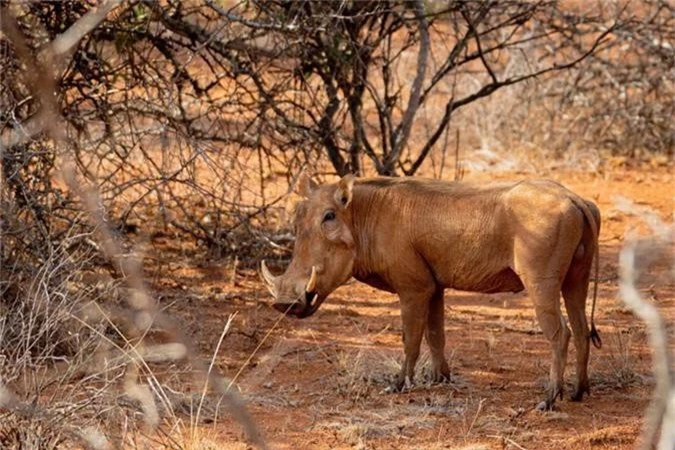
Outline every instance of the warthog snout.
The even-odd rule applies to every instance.
[[[310,316],[317,310],[319,305],[317,301],[318,295],[316,291],[317,279],[317,269],[313,266],[310,276],[301,293],[299,294],[292,289],[288,292],[281,286],[292,286],[296,284],[288,281],[286,283],[282,283],[281,277],[273,276],[263,260],[261,263],[261,278],[275,301],[272,305],[277,311],[295,316],[299,318],[304,318]]]
[[[281,302],[275,302],[272,306],[278,311],[287,314],[293,315],[299,318],[304,318],[310,316],[317,310],[316,301],[318,294],[314,293],[312,294],[306,293],[304,299],[289,303]]]

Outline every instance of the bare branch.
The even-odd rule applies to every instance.
[[[96,28],[99,24],[105,20],[107,15],[125,0],[105,0],[93,8],[78,20],[65,31],[59,35],[40,51],[43,53],[47,52],[51,53],[54,62],[63,63],[55,58],[62,58],[76,46],[80,40]]]
[[[458,100],[453,97],[447,102],[443,116],[435,130],[420,151],[417,159],[405,173],[408,175],[414,174],[418,169],[447,126],[454,111],[479,99],[490,95],[497,90],[507,86],[517,84],[530,79],[536,78],[551,72],[566,70],[575,66],[593,54],[595,51],[616,28],[618,24],[614,23],[599,35],[594,41],[590,48],[576,58],[568,62],[561,64],[557,64],[526,74],[513,76],[501,81],[493,81],[483,86],[477,91]]]
[[[672,360],[667,340],[667,332],[662,319],[656,307],[643,299],[637,287],[639,274],[638,266],[644,271],[652,261],[664,252],[674,270],[675,268],[672,251],[675,247],[675,227],[655,222],[654,215],[650,214],[654,234],[645,238],[628,240],[619,256],[620,274],[619,292],[624,302],[647,325],[650,345],[654,352],[653,363],[656,380],[656,386],[641,433],[640,448],[645,450],[653,448],[658,441],[657,434],[661,427],[662,435],[658,449],[672,449],[672,422],[666,421],[675,413],[672,399],[675,398],[675,378],[673,372]],[[630,202],[624,201],[618,206],[624,211],[634,214],[640,212]]]
[[[422,0],[415,0],[413,4],[413,8],[418,25],[420,36],[420,46],[417,61],[417,70],[415,78],[413,81],[408,105],[399,125],[393,133],[391,140],[391,152],[385,159],[383,165],[384,174],[393,174],[395,165],[407,142],[414,118],[419,107],[423,83],[426,71],[429,49],[429,35],[427,23]]]
[[[195,369],[207,377],[209,385],[225,397],[233,415],[245,429],[250,439],[260,448],[267,448],[265,441],[238,395],[228,388],[229,384],[220,376],[209,371],[203,361],[197,357],[191,342],[177,323],[165,313],[159,309],[156,301],[148,291],[144,280],[140,259],[125,257],[125,253],[110,227],[108,218],[99,194],[94,188],[88,186],[77,179],[73,155],[65,155],[66,161],[62,169],[62,174],[69,188],[81,198],[87,212],[98,230],[103,254],[123,274],[130,289],[130,295],[127,301],[138,327],[146,331],[154,324],[163,328],[183,350],[177,354],[187,356]],[[61,126],[63,119],[55,103],[56,94],[53,65],[43,64],[32,56],[12,14],[4,8],[0,13],[4,30],[14,46],[28,73],[37,74],[36,79],[37,86],[35,96],[39,98],[44,112],[44,132],[51,138],[57,147],[67,147]],[[11,394],[0,384],[0,401],[12,405],[13,401]],[[145,402],[152,401],[150,392],[145,386],[134,391],[143,398]],[[151,416],[156,412],[154,403],[143,406]],[[150,417],[145,417],[153,426],[159,422]],[[129,383],[131,388],[138,387],[132,378]],[[134,348],[134,355],[141,355]]]
[[[92,31],[106,18],[107,14],[121,4],[123,0],[107,0],[91,10],[40,50],[41,59],[47,61],[49,66],[53,67],[55,74],[68,63],[67,53],[75,47],[81,39]],[[43,110],[22,124],[16,129],[5,129],[0,141],[0,146],[7,148],[27,142],[35,136],[44,131],[46,127],[53,125],[49,122],[53,119],[51,108],[55,108],[54,100],[50,99],[48,103],[43,105]],[[0,22],[3,28],[16,38],[18,30],[14,21],[10,19],[10,11],[4,8],[0,12]],[[32,86],[44,86],[43,89],[50,90],[54,80],[45,73],[32,73],[30,77],[37,77]],[[23,57],[32,60],[31,67],[35,67],[36,58],[29,56],[30,50],[23,44],[23,40],[18,41],[14,38],[15,43],[21,42],[19,52],[23,53]],[[48,98],[42,94],[43,99]]]

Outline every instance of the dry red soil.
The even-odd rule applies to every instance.
[[[393,394],[383,392],[402,362],[401,327],[397,297],[353,281],[335,291],[314,316],[303,320],[283,317],[270,307],[269,295],[253,270],[238,270],[233,280],[232,264],[200,259],[188,252],[175,251],[153,270],[169,271],[170,277],[150,270],[151,285],[171,313],[178,316],[193,336],[204,358],[211,357],[228,316],[237,313],[215,361],[223,374],[232,379],[270,448],[287,449],[371,448],[376,449],[609,449],[632,448],[639,436],[643,414],[654,386],[646,329],[618,298],[618,256],[628,232],[647,230],[641,219],[618,210],[616,196],[628,198],[640,207],[649,207],[668,223],[672,221],[675,186],[670,166],[617,167],[604,173],[556,172],[544,173],[597,203],[602,212],[599,293],[595,320],[604,342],[602,350],[592,348],[590,366],[592,395],[577,404],[566,395],[553,412],[537,412],[534,407],[543,398],[550,362],[549,344],[539,330],[527,293],[490,295],[445,291],[447,353],[454,379],[448,384],[428,384],[423,376],[428,366],[428,354],[422,354],[413,391]],[[675,312],[675,287],[662,266],[648,271],[639,287],[644,297],[659,307],[673,339]],[[229,415],[199,429],[201,448],[249,448],[240,425]],[[533,178],[533,174],[506,173],[490,174],[468,173],[465,178],[473,180]],[[567,395],[574,375],[574,350],[571,344],[566,373]],[[159,239],[152,245],[167,252],[166,244]]]

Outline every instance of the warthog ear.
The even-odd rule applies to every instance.
[[[297,182],[296,189],[296,193],[301,196],[305,198],[309,198],[313,192],[317,187],[316,183],[313,182],[311,178],[306,172],[302,172],[299,177]]]
[[[354,182],[354,176],[351,174],[347,174],[339,180],[338,186],[334,194],[334,198],[337,204],[345,208],[349,205],[352,199],[352,193]]]

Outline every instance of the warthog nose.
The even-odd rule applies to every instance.
[[[318,293],[312,293],[306,292],[305,295],[304,301],[296,301],[288,303],[274,303],[273,307],[278,311],[285,314],[290,314],[300,318],[307,317],[315,312],[316,309],[314,305],[318,297]]]

